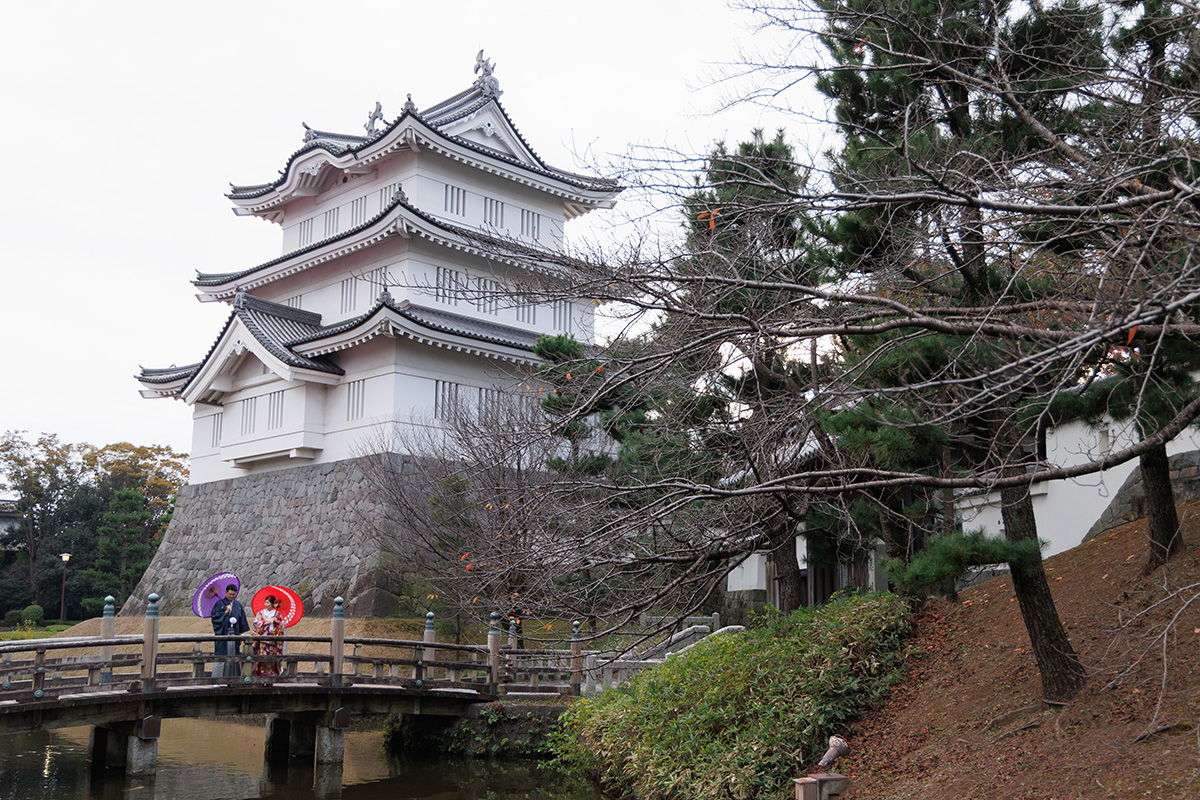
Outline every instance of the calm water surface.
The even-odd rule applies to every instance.
[[[237,800],[257,798],[312,800],[337,797],[349,800],[525,800],[603,800],[587,782],[565,777],[532,761],[497,762],[464,759],[418,760],[390,756],[384,752],[379,731],[348,732],[345,739],[345,762],[341,770],[317,770],[292,758],[284,769],[263,765],[264,725],[182,719],[164,719],[158,753],[158,773],[152,778],[126,778],[120,771],[91,775],[87,759],[89,729],[84,727],[0,737],[0,800],[29,800],[83,798],[90,800]]]

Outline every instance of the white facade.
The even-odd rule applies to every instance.
[[[587,343],[593,339],[592,303],[582,299],[522,303],[503,287],[530,269],[554,277],[559,267],[537,257],[562,250],[565,221],[599,207],[611,207],[618,188],[610,181],[561,171],[544,163],[528,146],[499,103],[499,88],[482,53],[475,70],[481,75],[469,89],[422,112],[408,103],[400,117],[385,126],[377,108],[361,137],[306,129],[305,141],[273,183],[234,187],[229,195],[236,214],[273,220],[282,230],[282,255],[269,262],[234,273],[198,275],[201,302],[225,302],[233,306],[228,322],[203,360],[180,368],[142,370],[143,396],[179,398],[193,407],[192,484],[258,472],[352,458],[393,425],[434,425],[448,394],[465,404],[512,384],[517,370],[537,361],[531,349],[540,334],[568,333]]]
[[[1032,498],[1039,539],[1049,542],[1042,555],[1048,557],[1079,545],[1090,528],[1097,521],[1126,479],[1139,465],[1135,459],[1110,469],[1075,479],[1050,481],[1032,485]],[[1063,468],[1083,464],[1133,445],[1137,439],[1127,423],[1109,422],[1095,429],[1081,422],[1072,422],[1046,431],[1046,459],[1053,466]],[[1003,536],[999,491],[962,496],[956,501],[964,530],[982,528],[990,535]],[[1167,445],[1168,456],[1200,448],[1200,433],[1190,428]]]

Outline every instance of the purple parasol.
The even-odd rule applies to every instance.
[[[203,582],[192,598],[192,610],[198,617],[209,617],[217,601],[224,596],[227,585],[232,584],[240,587],[240,580],[233,572],[221,572],[210,577]]]

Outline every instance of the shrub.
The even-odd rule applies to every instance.
[[[44,609],[39,605],[34,604],[26,607],[21,613],[21,619],[23,623],[34,625],[40,624],[44,618]]]
[[[638,675],[624,687],[576,703],[563,717],[563,726],[555,737],[555,748],[563,762],[593,774],[608,792],[651,800],[769,797],[783,791],[802,764],[814,762],[826,748],[828,735],[848,733],[851,721],[882,700],[900,676],[910,615],[906,605],[894,595],[842,596],[824,607],[804,609],[788,615],[766,614],[745,634],[715,637]]]
[[[11,609],[4,614],[4,624],[8,627],[17,627],[21,622],[22,609]]]

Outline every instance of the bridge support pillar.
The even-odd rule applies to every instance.
[[[317,726],[315,740],[316,764],[341,764],[344,757],[344,730],[323,726]]]
[[[288,755],[293,758],[307,758],[311,760],[315,751],[316,721],[309,716],[298,716],[290,720],[288,735]]]
[[[342,763],[318,763],[315,768],[313,786],[313,795],[320,800],[341,797],[342,791],[343,769]]]
[[[161,718],[151,716],[134,721],[93,726],[89,738],[89,756],[93,769],[113,769],[124,768],[125,773],[132,776],[154,775],[156,771],[158,739],[161,723]]]
[[[291,720],[278,716],[269,716],[266,721],[264,757],[267,762],[274,763],[287,760],[289,753],[291,725]]]

